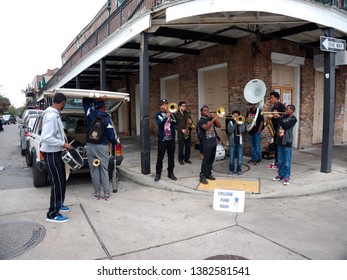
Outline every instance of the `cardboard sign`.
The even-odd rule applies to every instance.
[[[213,209],[216,210],[224,211],[237,212],[244,212],[245,192],[245,191],[232,190],[222,189],[215,189],[214,192]]]

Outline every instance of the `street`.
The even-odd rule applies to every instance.
[[[222,257],[227,258],[239,257],[254,260],[347,260],[347,202],[347,193],[346,189],[308,196],[266,199],[246,199],[244,213],[236,213],[216,211],[212,208],[213,196],[182,193],[141,186],[130,181],[120,178],[118,193],[113,194],[110,201],[96,201],[91,198],[92,187],[89,175],[75,175],[69,180],[65,203],[73,210],[66,215],[71,218],[68,223],[60,224],[46,223],[44,218],[49,204],[50,187],[34,188],[32,181],[32,169],[26,166],[25,159],[20,153],[18,125],[4,126],[5,131],[0,134],[0,166],[6,166],[0,173],[0,224],[15,222],[34,222],[42,225],[47,230],[43,239],[39,244],[12,258],[18,260],[51,260],[55,259],[90,260],[196,260]]]

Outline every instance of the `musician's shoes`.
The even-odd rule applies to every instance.
[[[242,176],[243,174],[243,172],[242,171],[238,171],[238,176]]]
[[[226,176],[230,177],[233,177],[233,172],[229,171],[228,175]]]
[[[290,183],[290,179],[288,178],[284,178],[283,181],[284,186],[285,185],[289,185]]]
[[[251,159],[246,162],[250,163],[254,163],[256,161],[253,159]]]
[[[184,162],[183,161],[179,161],[180,166],[181,165],[184,165]]]
[[[168,174],[168,178],[170,178],[172,180],[176,181],[177,179],[173,173],[169,173],[171,174]]]
[[[161,176],[161,174],[156,174],[155,178],[154,179],[155,182],[158,182],[160,180]]]
[[[191,164],[193,163],[189,160],[185,160],[185,163]]]
[[[279,181],[283,180],[283,178],[279,176],[274,177],[272,180],[275,181]]]
[[[268,164],[267,169],[279,169],[278,165],[275,163],[273,163],[269,165]]]
[[[100,194],[98,193],[93,193],[92,196],[95,200],[100,200]]]
[[[106,201],[110,200],[110,192],[106,192],[108,193],[105,193],[104,198],[105,202]]]
[[[61,205],[60,210],[60,212],[69,212],[70,210],[70,208],[64,205]]]
[[[207,182],[206,178],[200,178],[200,183],[204,184],[208,184],[208,180]]]
[[[213,177],[215,176],[209,175],[205,177],[210,180],[214,180],[217,178]]]
[[[256,160],[255,162],[254,160],[254,165],[257,166],[261,165],[261,160]]]

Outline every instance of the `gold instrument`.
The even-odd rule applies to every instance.
[[[93,166],[98,167],[100,164],[100,160],[98,159],[94,159],[93,162]]]
[[[178,107],[177,103],[172,102],[168,104],[168,110],[172,115],[172,113],[176,113],[178,111]]]
[[[216,113],[220,118],[233,119],[235,120],[237,124],[243,124],[245,121],[245,117],[241,115],[235,118],[234,116],[225,116],[225,110],[222,106],[218,107]]]
[[[186,133],[184,138],[187,139],[189,138],[190,130],[195,128],[195,126],[191,117],[191,112],[190,110],[186,110],[188,114],[188,117],[185,129],[187,130],[187,133]],[[189,124],[189,119],[192,122],[190,123]]]
[[[261,114],[285,114],[285,112],[261,112]]]

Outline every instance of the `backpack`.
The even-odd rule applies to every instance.
[[[87,132],[87,142],[92,143],[99,144],[106,136],[106,122],[104,118],[105,117],[96,116],[92,122],[90,127]]]

